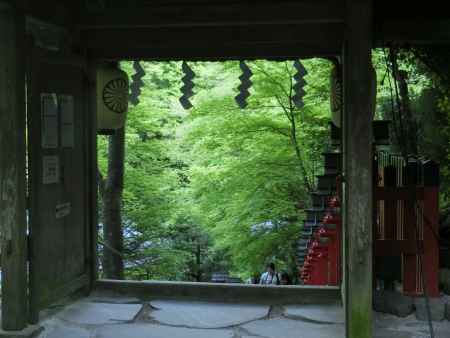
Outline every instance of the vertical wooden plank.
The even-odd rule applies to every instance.
[[[432,297],[439,297],[440,293],[439,288],[439,182],[440,178],[439,167],[436,163],[429,161],[424,164],[424,202],[423,206],[424,230],[423,234],[424,246],[424,252],[422,260],[423,268],[423,272],[425,279],[427,296]]]
[[[397,201],[384,201],[384,239],[397,239]],[[385,177],[384,186],[387,187],[396,187],[396,168],[393,166],[386,166],[384,169],[384,179]]]
[[[403,290],[404,294],[412,296],[417,296],[419,291],[418,270],[418,254],[411,254],[403,253]],[[409,201],[404,201],[405,225],[405,239],[411,240],[413,242],[417,242],[419,239],[416,234],[417,220],[416,215],[415,200],[411,200]]]
[[[418,254],[404,254],[403,255],[403,290],[406,295],[417,296],[420,291],[419,270],[419,258]],[[406,239],[417,242],[420,238],[418,228],[419,225],[417,221],[416,210],[417,197],[412,194],[409,200],[403,201],[404,221],[405,219],[404,228],[404,239]],[[418,166],[417,162],[408,162],[403,168],[403,185],[414,190],[416,189],[418,182],[418,178],[417,174],[418,170]]]
[[[28,54],[26,74],[27,88],[27,116],[28,138],[28,171],[29,207],[29,239],[28,243],[29,259],[29,311],[28,315],[30,324],[37,324],[39,320],[39,313],[37,285],[37,268],[35,252],[38,252],[35,248],[34,234],[35,230],[35,220],[38,216],[38,190],[39,184],[38,173],[40,173],[39,158],[39,152],[37,149],[40,144],[40,119],[34,111],[35,110],[33,102],[35,98],[35,89],[37,85],[36,77],[34,73],[35,68],[33,63],[35,59],[32,37],[28,46]]]
[[[371,94],[372,80],[371,70],[372,26],[372,0],[346,0],[346,31],[343,60],[344,68],[344,103],[343,132],[344,178],[344,218],[346,254],[345,285],[346,337],[353,338],[367,338],[372,337],[372,226],[373,219],[372,172],[373,159],[372,150],[372,122],[373,98]]]
[[[89,261],[91,281],[91,290],[94,286],[94,282],[98,279],[98,259],[97,255],[98,227],[98,181],[97,146],[97,112],[96,75],[98,64],[95,60],[89,60],[88,63],[88,108],[88,127],[85,129],[89,130],[89,141],[88,145],[89,149],[89,167],[88,192],[89,196],[88,200],[89,220],[89,253],[88,257]]]
[[[2,266],[2,326],[4,330],[21,330],[25,328],[27,320],[27,232],[26,209],[26,158],[25,77],[25,54],[23,46],[25,38],[25,25],[24,16],[6,5],[0,3],[0,211]]]

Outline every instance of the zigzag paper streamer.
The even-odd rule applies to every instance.
[[[253,74],[252,72],[245,62],[246,61],[241,61],[240,64],[240,69],[242,70],[242,74],[239,78],[241,82],[241,83],[238,88],[239,92],[239,93],[235,98],[235,100],[241,109],[243,109],[248,105],[247,100],[250,95],[249,90],[253,83],[251,82],[250,78],[251,78]]]
[[[182,79],[183,84],[184,84],[181,89],[182,96],[179,100],[180,103],[184,109],[189,109],[193,107],[192,102],[191,104],[190,99],[194,94],[193,89],[195,85],[192,80],[195,78],[195,74],[193,71],[185,61],[183,61],[182,68],[183,72],[185,75]]]
[[[292,99],[294,103],[297,108],[303,108],[304,106],[304,102],[303,100],[306,93],[304,89],[304,87],[307,83],[304,78],[307,74],[307,72],[305,68],[302,63],[298,60],[297,59],[294,63],[294,67],[297,71],[297,72],[294,76],[295,84],[293,87],[295,94]]]
[[[139,104],[139,97],[141,93],[141,89],[144,85],[144,83],[142,79],[145,75],[145,72],[141,65],[139,61],[134,61],[133,66],[135,73],[131,78],[132,78],[132,82],[130,86],[130,94],[129,101],[135,106]]]

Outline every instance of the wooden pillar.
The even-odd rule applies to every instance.
[[[23,46],[25,34],[25,24],[24,17],[15,10],[2,2],[0,2],[0,216],[1,238],[2,290],[2,326],[4,330],[21,330],[25,328],[27,320],[27,238],[26,205],[26,171],[25,167],[26,155],[25,80],[25,54]]]
[[[346,27],[343,58],[344,76],[343,152],[344,198],[343,218],[344,222],[345,249],[344,298],[346,317],[346,338],[367,338],[372,337],[372,235],[373,217],[372,186],[373,179],[372,170],[373,162],[372,137],[373,96],[371,92],[373,78],[371,60],[372,36],[372,0],[346,0]]]
[[[89,232],[90,237],[88,241],[89,245],[87,258],[89,256],[90,268],[90,275],[91,279],[90,288],[92,290],[98,278],[98,230],[98,175],[97,142],[97,71],[99,62],[92,60],[88,60],[88,80],[87,93],[88,101],[89,123],[89,141],[88,145],[89,149],[89,159],[88,161],[90,170],[87,189],[89,196],[88,202],[90,231]]]

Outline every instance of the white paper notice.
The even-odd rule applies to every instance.
[[[44,156],[43,159],[43,184],[55,184],[59,183],[60,178],[59,167],[59,160],[58,156]]]
[[[64,203],[56,205],[56,217],[57,219],[66,217],[67,216],[71,213],[71,203]]]
[[[58,105],[57,98],[56,94],[41,94],[41,103],[42,143],[42,148],[47,149],[53,149],[58,147]]]
[[[61,119],[61,143],[62,147],[69,148],[74,148],[74,100],[73,96],[67,95],[60,95],[59,98],[60,109]]]

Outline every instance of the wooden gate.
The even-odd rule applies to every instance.
[[[30,292],[30,309],[32,322],[38,322],[40,309],[78,290],[89,287],[92,271],[90,266],[92,259],[90,208],[92,178],[90,174],[92,151],[90,118],[88,114],[88,93],[86,77],[86,66],[81,58],[34,50],[30,59],[27,76],[29,172],[29,215]]]

